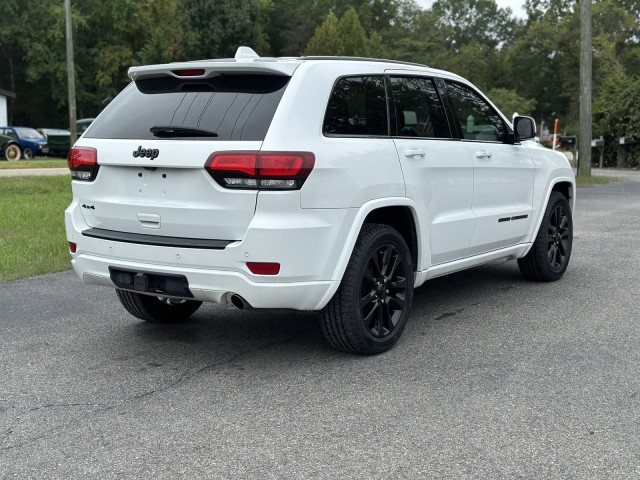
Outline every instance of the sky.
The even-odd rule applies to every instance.
[[[524,0],[496,0],[497,5],[502,8],[509,7],[514,13],[516,17],[521,18],[525,17],[524,4]],[[416,0],[419,4],[425,7],[429,7],[433,2],[433,0]]]

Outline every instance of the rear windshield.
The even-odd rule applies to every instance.
[[[131,84],[113,100],[85,134],[85,138],[122,139],[158,139],[149,130],[155,126],[187,127],[215,132],[217,136],[204,138],[208,140],[234,140],[263,141],[290,77],[271,75],[246,75],[222,75],[204,80],[182,80],[169,76],[143,80]],[[193,137],[186,135],[182,139],[202,140],[203,137]]]

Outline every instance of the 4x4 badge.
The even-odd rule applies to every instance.
[[[159,155],[159,149],[145,149],[140,146],[139,146],[137,150],[133,151],[133,157],[144,157],[149,158],[152,160],[158,157]]]

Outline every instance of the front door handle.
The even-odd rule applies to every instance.
[[[493,156],[492,155],[491,153],[486,151],[486,150],[475,151],[475,157],[479,159],[489,159]]]
[[[404,156],[407,157],[411,158],[422,157],[426,156],[426,151],[423,150],[418,148],[409,148],[404,150]]]

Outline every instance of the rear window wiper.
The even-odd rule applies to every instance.
[[[218,137],[218,133],[203,129],[191,127],[175,126],[168,125],[170,126],[154,126],[150,128],[150,131],[154,136],[162,138],[185,137]]]

